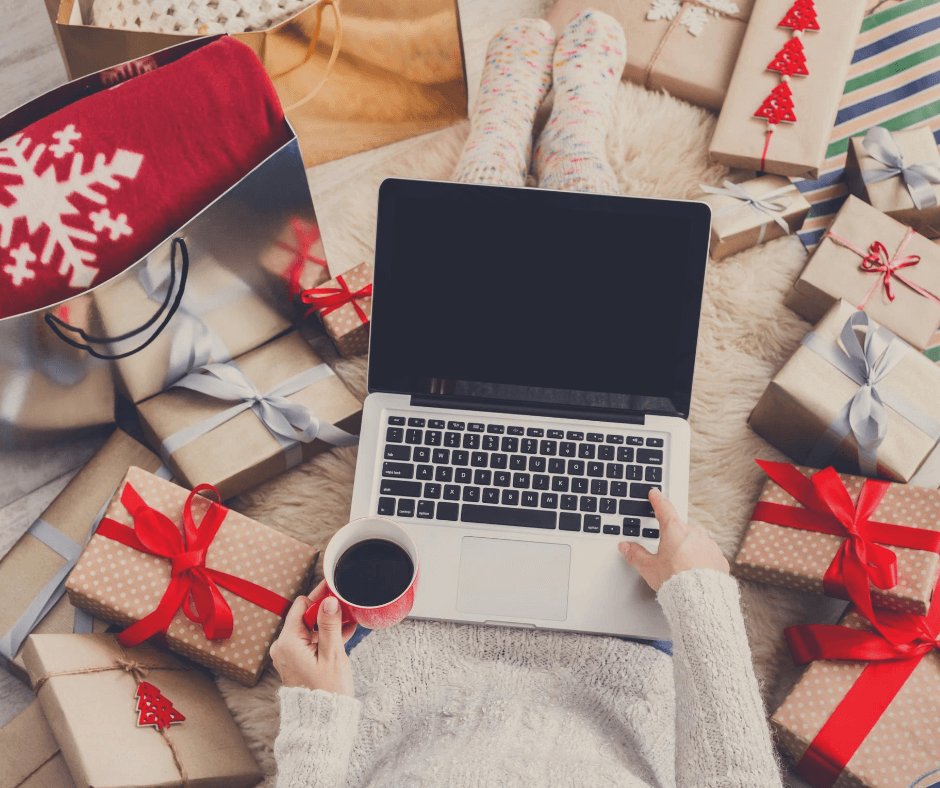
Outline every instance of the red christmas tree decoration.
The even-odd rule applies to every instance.
[[[769,124],[777,125],[781,122],[794,122],[798,119],[795,116],[791,90],[787,82],[781,82],[765,99],[761,107],[754,113],[754,117],[766,119]]]
[[[796,0],[784,17],[778,24],[778,27],[792,29],[793,31],[816,30],[820,30],[817,18],[813,0]]]
[[[138,686],[136,694],[138,701],[136,709],[140,712],[137,723],[139,727],[152,725],[159,730],[168,728],[172,724],[183,722],[186,718],[174,708],[172,704],[157,687],[143,680]]]
[[[809,74],[806,64],[806,59],[802,43],[799,38],[794,37],[788,40],[767,66],[767,70],[775,71],[785,76],[799,75],[804,76]]]

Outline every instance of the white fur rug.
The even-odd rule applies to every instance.
[[[785,459],[746,427],[746,418],[774,372],[794,350],[810,326],[782,305],[783,296],[807,259],[795,236],[771,242],[718,263],[709,263],[699,341],[692,412],[691,518],[709,530],[729,558],[735,554],[763,479],[752,458]],[[655,94],[628,83],[620,83],[608,151],[623,194],[687,199],[698,194],[698,183],[718,183],[728,171],[708,161],[706,151],[715,116],[663,94]],[[335,450],[235,500],[235,508],[322,548],[348,514],[354,472],[355,449]],[[331,233],[330,257],[352,260],[372,256],[377,188],[383,178],[391,175],[447,180],[469,129],[467,122],[429,137],[383,167],[359,177],[318,204],[320,216],[343,217],[342,233]],[[755,661],[769,711],[777,706],[798,676],[784,647],[783,627],[820,616],[820,598],[743,582],[747,622]],[[248,689],[221,678],[219,683],[272,787],[275,768],[271,747],[278,727],[277,676],[270,668],[257,688]],[[365,359],[341,362],[337,369],[359,396],[364,396]]]

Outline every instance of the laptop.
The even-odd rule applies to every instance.
[[[388,178],[379,191],[369,375],[350,518],[379,515],[400,523],[413,535],[420,553],[420,574],[411,618],[560,630],[655,639],[670,637],[670,630],[652,591],[618,551],[617,542],[630,539],[656,553],[660,534],[647,496],[652,485],[660,488],[686,518],[690,453],[689,409],[710,228],[710,210],[705,203]]]

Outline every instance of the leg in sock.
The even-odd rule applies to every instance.
[[[608,15],[597,11],[590,10],[578,14],[568,25],[557,42],[554,59],[554,75],[555,97],[551,116],[536,145],[532,164],[541,188],[603,193],[618,193],[617,179],[606,157],[606,142],[613,99],[622,74],[626,57],[626,44],[621,24]]]
[[[526,19],[512,23],[501,31],[489,44],[480,88],[471,122],[471,130],[452,180],[464,182],[519,186],[524,185],[532,144],[532,126],[538,108],[550,88],[552,59],[555,48],[555,34],[550,24],[544,20]]]

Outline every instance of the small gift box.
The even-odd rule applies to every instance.
[[[707,3],[696,0],[557,0],[548,17],[556,30],[562,30],[576,14],[589,8],[605,12],[617,19],[630,34],[623,78],[652,90],[662,90],[683,100],[715,110],[721,109],[754,0],[717,0]]]
[[[788,179],[778,176],[764,176],[739,184],[725,180],[723,188],[700,185],[706,195],[697,199],[710,205],[712,210],[710,253],[713,259],[718,260],[742,250],[797,231],[805,219],[810,207],[798,190]]]
[[[159,458],[119,428],[70,482],[22,537],[0,561],[0,588],[4,589],[0,615],[0,657],[7,668],[24,681],[28,679],[20,651],[29,633],[55,633],[104,631],[106,624],[73,607],[65,596],[65,581],[78,559],[94,528],[131,465],[155,472],[162,467]]]
[[[195,493],[211,488],[200,484],[193,493],[137,468],[131,468],[114,496],[99,527],[68,580],[66,588],[72,603],[111,623],[128,627],[118,638],[123,646],[132,647],[161,632],[169,648],[245,685],[254,686],[267,663],[269,649],[294,598],[308,587],[318,551]],[[186,568],[179,570],[176,560],[184,555]]]
[[[59,746],[43,714],[39,700],[34,700],[26,709],[0,730],[0,763],[3,767],[0,771],[0,788],[76,788],[61,753]]]
[[[888,636],[873,631],[870,622],[851,609],[838,625],[806,625],[788,628],[785,633],[796,664],[813,661],[770,720],[780,743],[795,762],[795,773],[815,788],[838,786],[862,786],[866,788],[931,788],[940,777],[940,744],[935,734],[940,694],[940,655],[936,652],[940,627],[940,605],[934,604],[927,617],[878,611],[878,623]]]
[[[210,364],[185,377],[164,393],[137,405],[144,430],[152,446],[159,448],[174,475],[191,486],[201,482],[215,486],[224,500],[265,481],[334,445],[356,445],[362,405],[300,335],[292,332],[240,357],[230,364]]]
[[[318,287],[300,294],[302,302],[311,306],[307,313],[316,312],[339,353],[345,357],[368,352],[372,307],[373,266],[364,262]]]
[[[891,131],[876,125],[862,137],[853,137],[849,142],[845,170],[845,178],[851,192],[884,213],[929,238],[940,237],[940,150],[929,126]]]
[[[205,788],[251,788],[263,777],[211,676],[168,653],[147,645],[125,650],[112,635],[40,635],[29,638],[24,656],[40,703],[77,788],[151,788],[185,786]]]
[[[817,321],[840,298],[867,312],[873,319],[918,349],[925,349],[940,322],[940,247],[854,196],[849,196],[785,300],[787,306],[808,320]]]
[[[733,565],[734,575],[778,586],[806,590],[842,599],[865,597],[861,604],[922,615],[927,613],[940,570],[940,519],[933,518],[934,511],[940,511],[940,491],[838,474],[831,468],[818,472],[801,466],[759,461],[768,477]]]
[[[762,0],[754,5],[709,149],[712,158],[727,165],[789,176],[818,177],[827,149],[857,37],[866,6],[866,0],[843,0],[837,3],[806,0]]]
[[[928,359],[844,301],[838,301],[804,339],[793,355],[773,378],[749,418],[751,428],[796,461],[816,468],[832,464],[839,470],[935,488],[940,487],[940,452],[934,451],[940,436],[940,369]]]
[[[288,226],[281,234],[273,246],[266,250],[261,260],[262,266],[279,280],[281,288],[286,287],[288,300],[294,301],[301,292],[318,286],[330,278],[325,252],[320,232],[317,223],[294,216],[290,219]]]

